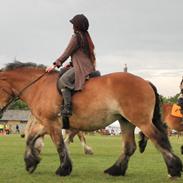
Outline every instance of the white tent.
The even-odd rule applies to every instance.
[[[104,129],[107,129],[110,133],[111,134],[116,135],[120,134],[121,131],[120,126],[118,121],[115,121],[115,122],[111,124]],[[135,130],[135,134],[138,134],[140,130],[140,129],[136,127]]]

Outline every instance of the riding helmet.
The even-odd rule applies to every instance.
[[[84,31],[84,32],[88,30],[89,26],[89,22],[86,16],[82,14],[77,14],[79,15],[75,15],[70,21],[78,30],[83,31]]]

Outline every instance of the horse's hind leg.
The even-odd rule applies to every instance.
[[[93,151],[91,147],[86,144],[86,139],[83,132],[81,131],[79,131],[77,135],[78,135],[78,137],[80,140],[82,147],[83,145],[84,153],[87,155],[93,155]]]
[[[66,145],[65,145],[59,121],[52,121],[49,123],[53,125],[50,126],[50,131],[49,133],[52,139],[52,140],[56,146],[58,154],[59,154],[60,161],[60,165],[56,172],[57,175],[61,176],[65,176],[70,175],[70,174],[72,170],[72,164],[68,154],[68,151]]]
[[[156,147],[162,154],[166,164],[167,165],[168,173],[171,177],[176,177],[176,176],[180,177],[181,175],[182,167],[182,163],[180,159],[177,156],[172,153],[171,146],[167,136],[166,132],[159,131],[153,124],[149,122],[149,123],[140,127],[140,128],[147,137],[153,142]]]
[[[67,146],[72,142],[73,142],[74,137],[77,135],[80,141],[82,146],[83,146],[84,152],[86,155],[92,155],[93,153],[92,148],[86,144],[86,140],[83,132],[78,130],[72,129],[71,130],[67,130],[66,133],[64,140]]]
[[[39,144],[40,146],[40,139],[42,143],[42,139],[45,133],[43,126],[39,123],[38,122],[32,115],[31,118],[29,120],[25,134],[26,138],[26,148],[25,152],[24,159],[26,165],[26,169],[29,173],[33,173],[37,166],[40,161],[40,159],[39,155],[42,147],[38,146],[40,147],[36,146]]]
[[[131,156],[132,156],[136,149],[136,145],[135,141],[134,132],[135,126],[130,123],[124,119],[120,119],[122,120],[119,120],[121,128],[123,141],[123,151],[119,158],[115,163],[113,166],[106,170],[104,172],[109,174],[113,176],[120,176],[120,175],[124,176],[128,167],[128,163]]]

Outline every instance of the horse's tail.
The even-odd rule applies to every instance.
[[[156,88],[150,81],[149,83],[153,89],[155,94],[155,101],[156,99],[155,105],[153,117],[153,120],[152,118],[153,123],[159,131],[163,132],[162,133],[167,135],[166,125],[162,122],[160,108],[161,100]]]
[[[152,121],[153,123],[156,127],[163,135],[164,139],[167,144],[168,148],[171,148],[171,146],[168,140],[166,126],[162,121],[161,117],[160,106],[161,100],[156,88],[150,81],[149,83],[154,91],[155,95],[155,102],[156,100],[155,105],[154,112]],[[140,151],[142,154],[145,150],[147,143],[148,138],[142,133],[144,132],[140,132],[139,135],[140,135],[140,139],[139,144]]]

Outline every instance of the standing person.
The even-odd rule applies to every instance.
[[[73,114],[72,113],[71,102],[71,91],[79,91],[83,89],[86,79],[94,70],[95,72],[95,62],[94,45],[88,31],[89,26],[89,22],[86,16],[82,14],[79,14],[75,16],[69,21],[73,24],[73,28],[74,34],[73,34],[69,43],[65,50],[58,59],[54,62],[52,66],[47,68],[46,71],[49,72],[55,67],[60,67],[70,56],[71,58],[71,67],[59,78],[58,85],[63,97],[64,103],[63,107],[61,109],[61,115],[64,117],[68,117]]]
[[[124,67],[124,72],[128,72],[127,64],[125,64]]]
[[[8,124],[5,124],[4,129],[5,129],[5,133],[8,134],[10,134],[10,129]]]
[[[17,123],[16,128],[16,133],[20,134],[18,133],[20,133],[19,126]]]
[[[181,108],[181,112],[183,115],[183,76],[182,78],[179,88],[180,86],[180,95],[179,95],[177,103],[178,103],[178,104]]]
[[[0,124],[0,134],[3,134],[4,132],[4,125],[2,124]]]

